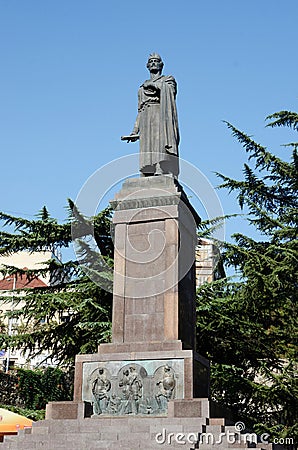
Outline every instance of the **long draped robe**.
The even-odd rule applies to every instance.
[[[169,172],[177,176],[179,172],[178,156],[179,134],[178,122],[176,105],[175,101],[177,88],[175,79],[171,76],[165,76],[159,75],[154,78],[142,84],[138,92],[138,114],[134,129],[134,133],[139,133],[140,137],[140,171],[144,173],[149,172],[153,166],[159,163]],[[146,87],[146,83],[150,83],[150,85]]]

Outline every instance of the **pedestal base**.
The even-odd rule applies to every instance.
[[[76,359],[75,394],[74,400],[85,402],[93,407],[93,414],[110,416],[131,414],[138,415],[166,415],[168,410],[168,401],[175,399],[190,399],[196,397],[209,397],[209,362],[191,350],[182,350],[181,342],[175,341],[169,343],[127,344],[104,344],[99,347],[99,353],[87,355],[78,355]]]

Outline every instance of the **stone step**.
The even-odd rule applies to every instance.
[[[49,433],[49,427],[47,426],[39,426],[37,427],[32,427],[31,432],[30,434],[39,435],[44,435]]]
[[[251,444],[245,441],[245,436],[226,423],[224,419],[214,419],[170,417],[146,417],[127,416],[114,418],[100,417],[96,418],[44,420],[33,424],[32,432],[23,431],[17,436],[6,437],[4,443],[0,445],[0,450],[88,450],[103,449],[144,450],[191,449],[210,450],[210,448],[221,450],[238,450],[246,448],[255,448],[267,450],[272,450],[272,446],[268,446],[260,443],[256,444]],[[228,432],[237,439],[234,444],[227,435]],[[216,441],[221,437],[220,443]]]

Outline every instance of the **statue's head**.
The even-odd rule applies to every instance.
[[[152,68],[161,72],[163,68],[164,65],[162,59],[160,55],[156,53],[151,53],[153,54],[150,54],[148,59],[147,66],[148,70],[151,72]]]

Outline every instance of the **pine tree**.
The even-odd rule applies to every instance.
[[[229,407],[241,417],[248,426],[254,426],[256,431],[269,433],[271,437],[293,437],[298,435],[297,422],[298,407],[297,364],[295,357],[297,350],[297,289],[298,249],[297,206],[298,168],[297,143],[286,144],[285,149],[291,148],[291,159],[287,161],[281,159],[227,122],[229,128],[248,154],[248,162],[243,169],[243,180],[238,181],[219,174],[222,181],[221,187],[236,193],[239,206],[248,210],[247,220],[258,232],[260,239],[254,239],[241,233],[233,234],[234,243],[226,243],[223,256],[225,264],[235,269],[236,277],[219,280],[209,285],[204,285],[198,292],[198,351],[211,359],[212,366],[212,397],[218,402]],[[298,113],[283,111],[267,117],[269,127],[286,126],[298,131]]]
[[[101,289],[100,284],[91,280],[85,273],[93,269],[99,277],[110,278],[110,272],[106,273],[106,267],[112,268],[113,243],[110,234],[110,222],[111,212],[109,208],[89,219],[84,218],[77,210],[73,202],[69,200],[69,216],[65,224],[60,224],[52,217],[44,206],[34,221],[1,213],[0,218],[3,222],[3,228],[8,227],[9,231],[0,231],[0,255],[7,255],[24,250],[32,252],[50,250],[54,254],[59,250],[68,247],[75,237],[85,260],[81,259],[81,264],[74,260],[63,262],[53,256],[41,269],[19,269],[7,266],[2,268],[2,276],[13,275],[17,277],[27,277],[28,280],[43,275],[51,274],[51,286],[14,291],[14,311],[9,314],[19,319],[18,333],[11,336],[4,332],[0,336],[0,348],[22,349],[29,352],[31,357],[45,351],[63,365],[73,365],[75,354],[95,352],[99,343],[109,341],[110,335],[112,297],[110,292]],[[101,258],[89,246],[85,238],[92,235],[100,250]],[[0,301],[9,303],[12,299],[2,295]]]

